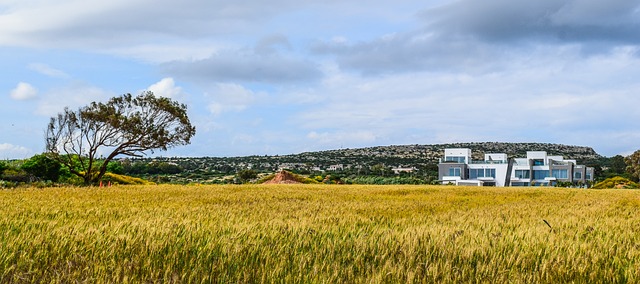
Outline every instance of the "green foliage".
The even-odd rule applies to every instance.
[[[122,164],[120,162],[116,161],[110,161],[107,166],[107,172],[113,173],[116,174],[120,174],[120,175],[124,174],[124,168]]]
[[[52,159],[45,154],[40,154],[32,157],[26,161],[24,163],[21,167],[24,171],[43,181],[48,181],[57,182],[60,176],[61,164],[56,160]]]
[[[7,181],[19,183],[26,183],[31,181],[30,179],[30,175],[25,171],[19,168],[9,168],[4,170],[1,179]]]
[[[616,177],[608,178],[603,181],[598,183],[593,186],[594,189],[611,189],[615,188],[630,189],[638,189],[639,185],[636,183],[626,178],[617,176],[619,177]]]
[[[240,171],[236,174],[236,176],[239,180],[241,183],[245,183],[249,182],[249,181],[257,178],[257,172],[253,170],[249,169],[245,169]]]
[[[191,125],[186,112],[186,105],[178,103],[163,97],[156,97],[150,92],[145,92],[136,97],[128,94],[113,98],[105,103],[94,102],[75,111],[65,108],[63,112],[52,118],[48,126],[46,136],[46,147],[53,157],[69,168],[70,172],[82,178],[87,185],[98,182],[106,172],[109,162],[118,155],[140,157],[145,151],[164,150],[175,146],[189,144],[191,138],[195,133],[195,128]],[[98,163],[98,154],[101,149],[107,149],[111,151],[104,160]],[[77,157],[80,161],[80,169],[75,168],[76,164],[71,157]]]
[[[171,162],[157,161],[132,161],[127,160],[120,162],[115,162],[122,166],[122,174],[137,175],[158,175],[177,174],[183,172],[183,168],[175,163]]]
[[[5,170],[10,167],[3,161],[0,161],[0,177],[1,177],[4,171]]]
[[[640,149],[629,156],[625,158],[626,171],[635,182],[638,182],[640,179]]]

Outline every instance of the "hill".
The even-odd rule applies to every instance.
[[[604,158],[589,147],[544,143],[521,143],[480,142],[476,143],[459,143],[424,145],[401,145],[383,146],[349,149],[340,149],[284,155],[263,156],[226,157],[176,158],[168,158],[164,157],[121,160],[125,174],[141,176],[158,175],[172,175],[166,180],[153,180],[159,182],[215,182],[219,180],[223,182],[229,181],[229,175],[233,175],[240,170],[251,169],[260,172],[272,173],[285,169],[310,174],[325,172],[339,172],[358,175],[374,175],[389,176],[403,169],[407,169],[415,176],[431,178],[437,175],[437,167],[438,159],[442,157],[445,148],[470,148],[473,152],[474,159],[483,159],[484,153],[505,153],[512,157],[526,157],[526,151],[546,151],[551,155],[559,155],[569,159],[575,159],[579,164],[596,165],[601,164]]]
[[[382,146],[352,149],[344,149],[305,153],[283,156],[280,159],[295,161],[303,161],[318,162],[316,161],[351,163],[366,162],[376,161],[374,163],[389,161],[394,161],[399,164],[436,163],[443,155],[444,148],[470,148],[473,152],[474,159],[483,159],[485,153],[505,153],[512,157],[525,157],[527,151],[546,151],[551,155],[560,155],[570,159],[575,159],[580,163],[596,160],[604,158],[589,147],[581,146],[573,146],[560,144],[540,143],[513,143],[491,142],[478,142],[476,143],[460,143],[425,145],[402,145]]]

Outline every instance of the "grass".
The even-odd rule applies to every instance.
[[[631,283],[640,281],[640,192],[629,190],[589,190],[554,188],[484,188],[437,186],[343,186],[309,185],[179,186],[157,185],[96,188],[19,189],[0,192],[0,282],[149,282],[244,283],[262,282],[361,283],[399,282],[423,283],[444,282],[585,282]]]

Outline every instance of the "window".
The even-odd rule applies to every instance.
[[[540,166],[544,165],[544,161],[541,159],[534,159],[533,161],[533,165],[536,166]]]
[[[591,174],[588,172],[586,175],[586,179],[589,180],[591,180]]]
[[[574,172],[574,179],[582,179],[582,172]]]
[[[568,177],[568,170],[566,169],[553,169],[552,172],[552,176],[558,179],[567,179]]]
[[[452,167],[454,168],[449,168],[449,176],[461,176],[461,168],[459,167]]]
[[[519,178],[526,179],[530,178],[530,171],[528,170],[515,170],[515,177]]]
[[[445,162],[465,163],[466,159],[466,157],[460,156],[448,156],[446,157],[445,158]]]
[[[534,159],[533,161],[533,165],[536,166],[540,166],[544,165],[544,160],[542,159]]]
[[[547,178],[545,177],[549,177],[549,171],[547,170],[534,170],[533,173],[533,178],[537,180],[541,180]]]
[[[495,178],[496,176],[496,174],[495,169],[469,169],[469,179],[474,179],[486,177],[490,177]]]

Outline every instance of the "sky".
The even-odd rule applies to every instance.
[[[482,0],[360,0],[275,0],[267,1],[189,0],[179,1],[157,0],[0,0],[0,159],[22,159],[44,152],[44,136],[48,120],[67,107],[73,109],[126,93],[137,94],[147,90],[186,104],[191,122],[197,128],[191,144],[148,155],[195,157],[217,157],[291,154],[310,151],[392,145],[468,142],[534,142],[589,146],[604,156],[628,155],[640,148],[640,0]]]

